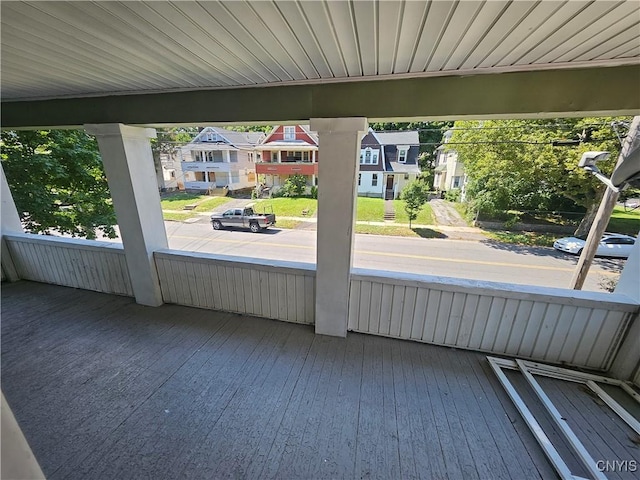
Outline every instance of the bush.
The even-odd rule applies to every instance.
[[[461,196],[461,192],[459,188],[454,188],[456,189],[452,189],[445,192],[445,200],[456,203],[460,201]]]
[[[316,186],[312,186],[310,190],[310,192],[311,198],[316,199],[318,198],[318,187]]]
[[[303,195],[305,191],[306,187],[306,178],[301,175],[292,175],[287,179],[282,187],[279,192],[281,197],[298,197]]]

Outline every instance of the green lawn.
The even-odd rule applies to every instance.
[[[434,219],[431,207],[428,203],[425,203],[420,210],[416,219],[412,223],[423,225],[434,225]],[[394,205],[396,217],[395,220],[398,223],[410,223],[406,212],[404,208],[405,202],[404,200],[394,200]]]
[[[209,197],[205,200],[200,202],[194,210],[200,212],[204,211],[207,212],[212,211],[229,202],[233,199],[229,197]]]
[[[183,206],[196,204],[198,206],[193,210],[198,211],[210,211],[232,200],[230,197],[214,197],[206,195],[200,195],[180,192],[182,193],[176,193],[161,200],[161,206],[163,210],[181,210],[185,207]]]
[[[161,200],[161,205],[163,210],[182,210],[185,205],[195,204],[209,197],[205,195],[201,195],[185,193],[176,193]]]
[[[317,200],[309,198],[274,198],[272,199],[256,201],[256,211],[262,212],[265,207],[270,214],[269,207],[270,205],[273,209],[273,213],[276,214],[276,220],[278,216],[291,217],[303,217],[302,213],[304,210],[308,210],[307,216],[312,216],[317,209]]]
[[[178,213],[170,212],[163,212],[163,216],[164,220],[171,221],[184,221],[190,218],[192,218],[196,216],[196,214],[188,212],[182,213],[183,212]]]
[[[483,233],[492,239],[505,243],[532,246],[542,246],[549,247],[553,246],[553,242],[560,236],[557,234],[548,233],[526,232],[500,231],[485,231]]]
[[[383,221],[384,213],[384,200],[380,198],[357,197],[357,221],[375,221],[379,222]]]
[[[285,220],[280,220],[276,218],[276,223],[275,228],[290,229],[295,229],[303,222],[299,222],[295,220],[283,219]]]
[[[640,230],[640,208],[632,211],[625,212],[623,207],[616,206],[608,225],[607,231],[632,235],[636,236]]]
[[[392,236],[412,237],[425,238],[442,238],[445,236],[438,231],[425,228],[415,229],[410,229],[404,226],[384,225],[386,226],[376,225],[356,224],[355,232],[361,234],[385,235]]]

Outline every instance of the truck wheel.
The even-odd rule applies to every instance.
[[[216,230],[220,230],[222,226],[222,225],[218,220],[214,220],[212,223],[213,229]]]
[[[256,233],[260,232],[261,228],[260,227],[257,223],[252,223],[251,222],[250,227],[251,232]]]

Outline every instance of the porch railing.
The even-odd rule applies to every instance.
[[[419,275],[402,274],[355,269],[351,280],[348,329],[353,331],[498,354],[505,354],[541,361],[604,370],[608,369],[639,306],[624,296],[599,292],[586,292]],[[308,264],[166,250],[154,253],[164,301],[193,307],[242,313],[296,323],[311,324],[315,323],[315,265]],[[36,281],[123,295],[133,295],[123,250],[120,244],[25,234],[4,236],[20,278]]]

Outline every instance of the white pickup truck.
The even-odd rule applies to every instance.
[[[229,209],[223,213],[215,213],[210,216],[213,229],[216,230],[227,227],[238,227],[249,228],[252,232],[257,233],[271,226],[275,225],[276,221],[275,215],[271,213],[258,214],[253,210],[254,203],[242,208]]]

